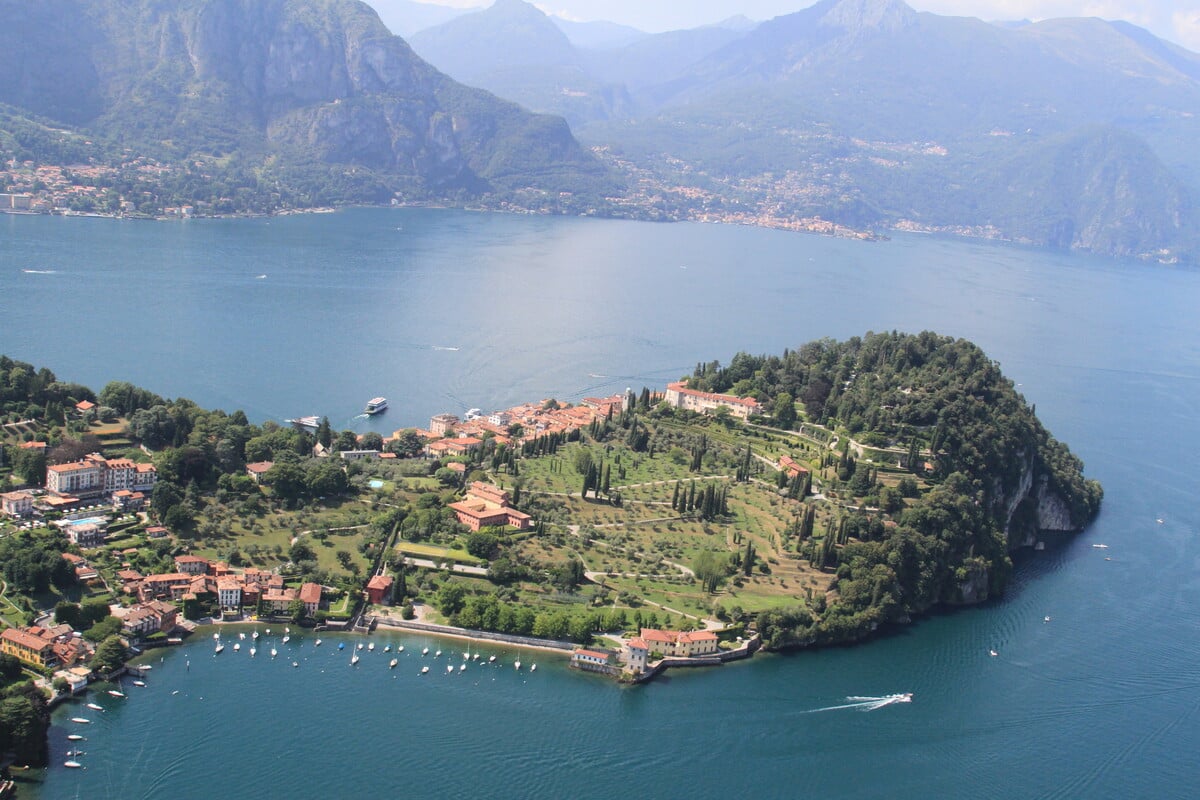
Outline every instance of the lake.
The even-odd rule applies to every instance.
[[[75,706],[58,709],[42,797],[372,796],[608,797],[619,792],[665,797],[1192,797],[1200,765],[1200,484],[1195,470],[1200,442],[1200,272],[913,234],[870,244],[743,227],[514,216],[445,210],[361,209],[326,215],[163,223],[0,216],[0,351],[98,389],[115,379],[266,420],[318,413],[356,431],[424,425],[433,413],[661,386],[703,362],[880,330],[933,330],[973,340],[1004,367],[1053,433],[1072,447],[1107,490],[1103,512],[1087,533],[1022,556],[1008,596],[981,608],[937,615],[867,645],[765,657],[627,689],[568,669],[552,655],[527,654],[539,671],[513,670],[514,651],[483,647],[504,665],[419,676],[421,637],[378,636],[377,644],[406,644],[405,658],[394,672],[379,651],[352,669],[332,638],[317,649],[307,633],[273,661],[227,650],[216,658],[206,636],[170,651],[126,701],[102,696],[103,714]],[[84,770],[63,769],[69,716],[89,716]],[[914,701],[869,711],[825,708],[899,692],[914,692]],[[370,420],[357,415],[375,394],[389,397],[391,410]]]

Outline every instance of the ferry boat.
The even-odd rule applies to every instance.
[[[375,397],[368,402],[364,410],[366,414],[371,415],[377,414],[386,410],[388,406],[388,402],[386,398],[382,397]]]

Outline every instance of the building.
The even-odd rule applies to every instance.
[[[649,652],[657,652],[666,657],[675,657],[688,658],[715,654],[718,650],[718,638],[716,634],[708,630],[701,631],[681,632],[642,628],[639,638]]]
[[[36,668],[43,668],[49,665],[53,659],[53,650],[51,641],[29,631],[15,628],[9,628],[0,633],[0,651]]]
[[[305,609],[305,615],[309,617],[314,617],[319,609],[322,596],[322,585],[311,582],[302,584],[299,594],[299,598],[304,605]]]
[[[176,627],[177,615],[177,609],[173,606],[164,602],[155,600],[145,603],[141,603],[125,611],[122,621],[122,630],[127,636],[135,638],[144,638],[160,631],[169,633]]]
[[[157,477],[154,465],[134,462],[128,459],[107,459],[96,452],[79,461],[65,464],[47,466],[46,490],[60,497],[90,498],[125,490],[145,492],[153,488]]]
[[[263,612],[267,614],[283,614],[288,613],[291,603],[298,599],[298,592],[294,589],[267,588],[263,593],[261,603]]]
[[[339,454],[342,459],[348,461],[377,458],[380,456],[380,451],[372,449],[370,450],[351,450],[339,451]]]
[[[468,437],[450,438],[433,441],[427,444],[424,449],[427,456],[435,458],[446,456],[460,456],[467,455],[479,449],[482,443],[480,438],[466,436]]]
[[[437,436],[445,436],[450,434],[455,426],[459,424],[460,420],[456,415],[445,413],[432,416],[430,423],[430,432]]]
[[[474,531],[487,526],[511,526],[521,530],[530,528],[532,524],[532,517],[509,506],[510,498],[507,492],[489,484],[475,481],[468,490],[465,499],[447,506],[454,511],[459,522]]]
[[[265,474],[274,466],[274,462],[270,461],[263,461],[250,463],[246,465],[245,470],[248,476],[257,484],[261,482]]]
[[[139,491],[132,491],[128,489],[121,489],[112,494],[112,503],[115,510],[128,512],[133,511],[139,511],[144,508],[146,499],[145,494]]]
[[[391,577],[380,574],[372,577],[366,586],[366,591],[369,603],[374,604],[385,604],[390,601],[390,597],[393,581]]]
[[[626,669],[636,675],[646,671],[649,658],[649,647],[646,641],[637,636],[627,640],[624,651]]]
[[[31,493],[23,491],[0,493],[0,513],[15,518],[24,518],[30,516],[33,510],[33,497]]]
[[[219,603],[223,611],[239,612],[242,606],[243,586],[242,580],[235,576],[225,576],[217,579],[217,589]]]
[[[810,471],[796,462],[790,457],[785,455],[779,457],[778,464],[780,471],[785,471],[790,479],[801,475],[807,475]]]
[[[582,648],[578,648],[573,651],[569,665],[582,670],[609,673],[613,672],[613,656],[610,652]]]
[[[711,413],[722,407],[727,408],[735,416],[744,419],[752,415],[761,413],[761,405],[753,398],[743,398],[732,395],[704,392],[687,388],[687,382],[668,383],[665,401],[670,406],[699,413]]]
[[[65,526],[65,531],[70,542],[82,548],[101,547],[105,540],[105,529],[99,524],[90,522],[81,524],[72,524]]]
[[[174,557],[174,561],[178,572],[190,575],[202,575],[207,573],[209,568],[209,561],[201,557],[185,554]]]

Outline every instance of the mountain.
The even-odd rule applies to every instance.
[[[492,6],[415,34],[409,41],[415,51],[439,69],[463,83],[484,88],[500,96],[540,112],[561,114],[574,124],[626,114],[630,102],[623,88],[593,78],[584,67],[582,58],[560,27],[538,8],[521,0],[498,0]]]
[[[191,0],[174,4],[151,0],[0,0],[5,25],[0,31],[0,101],[14,115],[68,126],[115,144],[187,164],[201,157],[217,168],[240,163],[244,177],[265,168],[295,183],[349,180],[363,182],[370,199],[384,199],[395,191],[412,198],[531,191],[545,195],[610,188],[604,168],[579,146],[563,119],[533,114],[480,90],[460,85],[419,59],[402,39],[391,35],[370,7],[353,0]]]
[[[592,21],[584,22],[569,20],[558,17],[551,17],[554,24],[563,32],[574,47],[582,49],[610,49],[630,44],[651,35],[632,27],[605,21]]]
[[[470,13],[471,9],[458,8],[413,0],[368,0],[368,4],[377,12],[380,18],[393,34],[407,38],[419,31],[442,24],[466,13]]]
[[[638,169],[655,173],[661,183],[684,182],[706,193],[706,203],[770,208],[782,216],[817,215],[851,226],[955,230],[1118,255],[1161,256],[1195,251],[1196,210],[1192,199],[1200,189],[1200,131],[1193,122],[1200,111],[1200,57],[1126,23],[1086,19],[1054,20],[1014,27],[917,12],[899,0],[823,0],[810,8],[767,21],[679,70],[663,69],[657,82],[633,87],[643,116],[635,121],[613,120],[577,130],[586,141],[605,144]]]

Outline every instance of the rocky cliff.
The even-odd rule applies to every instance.
[[[147,145],[180,157],[196,153],[289,159],[364,167],[428,191],[536,188],[547,192],[574,191],[591,182],[607,180],[605,170],[577,144],[563,120],[537,115],[483,92],[462,87],[418,58],[401,38],[392,36],[369,7],[355,0],[191,0],[172,4],[145,0],[48,0],[37,4],[0,0],[7,26],[0,36],[0,102],[137,146]]]

